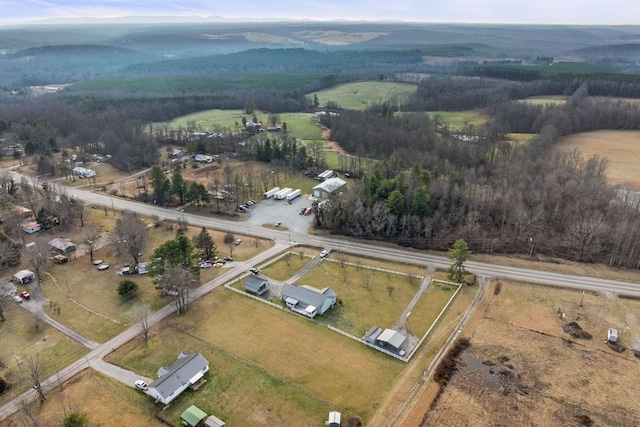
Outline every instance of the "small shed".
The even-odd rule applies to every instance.
[[[375,344],[378,337],[382,332],[382,329],[378,326],[373,326],[365,335],[363,338],[365,341],[371,344]]]
[[[213,415],[210,415],[205,421],[205,427],[226,427],[226,426],[225,422]]]
[[[329,413],[328,426],[331,427],[340,427],[341,423],[341,413],[336,411],[333,411]]]
[[[21,270],[14,274],[14,278],[22,284],[27,284],[31,282],[31,281],[35,279],[35,277],[34,273],[29,270]]]
[[[245,289],[247,292],[251,292],[256,294],[261,295],[269,290],[269,285],[267,280],[263,279],[253,276],[248,276],[245,280]]]
[[[199,425],[207,416],[207,414],[195,405],[192,405],[184,411],[180,417],[184,425],[191,427],[195,427]]]
[[[618,333],[617,329],[609,328],[608,331],[608,341],[612,343],[616,343],[618,338]]]

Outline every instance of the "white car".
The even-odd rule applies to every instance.
[[[321,258],[325,258],[328,254],[328,251],[327,250],[323,250],[320,255]]]
[[[18,303],[22,303],[23,301],[23,299],[19,296],[17,295],[13,297],[13,300]]]
[[[134,384],[137,389],[145,391],[148,389],[148,386],[146,382],[142,380],[136,380]]]

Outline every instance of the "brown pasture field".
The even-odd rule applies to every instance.
[[[157,367],[173,359],[185,346],[193,350],[213,348],[223,352],[224,359],[231,358],[242,362],[233,368],[236,372],[226,372],[230,377],[244,375],[238,371],[251,366],[267,376],[262,381],[288,384],[295,389],[273,398],[272,406],[280,408],[276,420],[282,425],[321,425],[326,416],[322,411],[331,406],[347,413],[355,413],[366,419],[370,417],[402,371],[406,368],[405,364],[331,331],[323,326],[247,298],[223,288],[219,288],[194,303],[188,316],[174,317],[159,328],[155,328],[150,344],[134,342],[109,357],[110,361],[153,377]],[[235,425],[267,425],[257,418],[264,405],[259,394],[254,394],[250,382],[243,385],[244,390],[233,390],[227,381],[212,380],[206,387],[218,387],[216,393],[222,397],[239,393],[248,399],[246,406],[235,400],[221,402],[209,401],[210,406],[224,403],[228,407],[220,409],[221,417],[227,416],[230,426],[235,418]],[[289,412],[305,414],[300,424],[289,416]],[[303,402],[314,402],[309,411],[299,410]],[[256,418],[255,424],[246,422]],[[248,404],[256,399],[257,405]]]
[[[563,137],[555,144],[556,150],[578,150],[586,158],[596,155],[609,160],[609,164],[606,171],[609,182],[615,185],[623,186],[635,190],[640,190],[640,131],[606,130],[596,131],[576,134]]]
[[[128,386],[92,370],[86,370],[67,381],[63,386],[61,391],[59,387],[47,394],[47,400],[42,404],[35,402],[29,406],[38,424],[33,424],[22,411],[17,412],[6,420],[2,425],[8,427],[19,427],[32,425],[47,426],[60,426],[66,414],[76,411],[87,414],[89,425],[110,427],[123,426],[136,426],[159,427],[165,425],[153,415],[156,408],[143,394]]]
[[[471,347],[466,350],[458,371],[433,406],[424,416],[421,426],[439,425],[448,426],[530,425],[535,426],[562,425],[577,426],[589,419],[597,426],[634,426],[640,423],[640,409],[636,403],[640,393],[640,366],[631,349],[640,345],[640,320],[637,313],[640,308],[640,301],[620,298],[616,295],[597,293],[586,293],[583,300],[581,291],[517,283],[504,283],[499,295],[494,296],[471,332]],[[593,335],[593,339],[576,339],[565,333],[561,326],[574,320],[586,331]],[[628,349],[622,353],[617,353],[606,345],[608,327],[618,328],[620,343]],[[562,320],[558,314],[559,310],[565,314],[567,320]]]

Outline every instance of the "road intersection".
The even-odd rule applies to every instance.
[[[146,216],[156,216],[163,220],[184,220],[193,225],[270,239],[276,242],[274,246],[251,259],[234,265],[212,280],[197,288],[190,295],[190,299],[194,300],[246,273],[249,268],[267,261],[293,245],[302,244],[330,250],[338,250],[361,256],[395,260],[422,265],[426,268],[437,268],[448,267],[451,262],[448,258],[396,247],[376,246],[369,241],[363,242],[332,236],[307,234],[299,232],[265,228],[260,225],[211,218],[110,196],[104,193],[88,191],[70,187],[62,187],[68,195],[86,203],[119,210],[131,210]],[[110,340],[101,344],[92,342],[65,327],[46,315],[36,300],[24,307],[91,350],[87,354],[43,381],[44,390],[49,390],[87,368],[93,368],[128,384],[139,378],[136,374],[111,365],[102,360],[106,355],[140,335],[139,325],[134,325]],[[629,295],[640,296],[640,284],[497,265],[471,261],[467,261],[464,268],[485,278],[500,277],[546,285]],[[0,407],[0,422],[20,409],[25,403],[36,399],[35,390],[29,390],[6,404]],[[176,312],[175,304],[169,304],[148,316],[150,327]],[[17,182],[21,182],[23,175],[10,171]],[[33,185],[38,185],[37,181],[32,181]]]

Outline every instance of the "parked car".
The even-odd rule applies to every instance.
[[[21,297],[17,295],[13,297],[13,300],[18,303],[22,303],[23,301]]]
[[[216,268],[222,268],[220,267],[224,266],[224,262],[221,262],[220,261],[216,262],[213,266]]]
[[[227,257],[226,258],[225,256],[224,261],[230,262],[233,262],[233,258],[229,256]]]
[[[325,258],[328,254],[328,251],[327,250],[323,250],[320,255],[321,258]]]
[[[30,293],[27,291],[21,291],[20,294],[21,297],[25,299],[30,299],[31,297]]]
[[[98,265],[97,268],[99,271],[103,271],[109,269],[110,265],[111,264],[106,263],[102,263]]]
[[[260,272],[260,270],[254,267],[252,268],[250,268],[249,271],[255,275],[259,274]]]
[[[254,205],[255,203],[254,201],[250,200],[246,202],[245,205],[250,206]]]
[[[213,267],[213,263],[209,261],[203,261],[200,266],[204,269],[208,268],[212,268]]]
[[[277,221],[275,224],[275,227],[278,227],[282,224],[281,221]]]
[[[239,246],[242,241],[241,239],[237,239],[235,242],[236,247],[238,244]]]
[[[146,382],[142,380],[136,380],[134,384],[137,389],[145,391],[148,389],[148,386]]]

